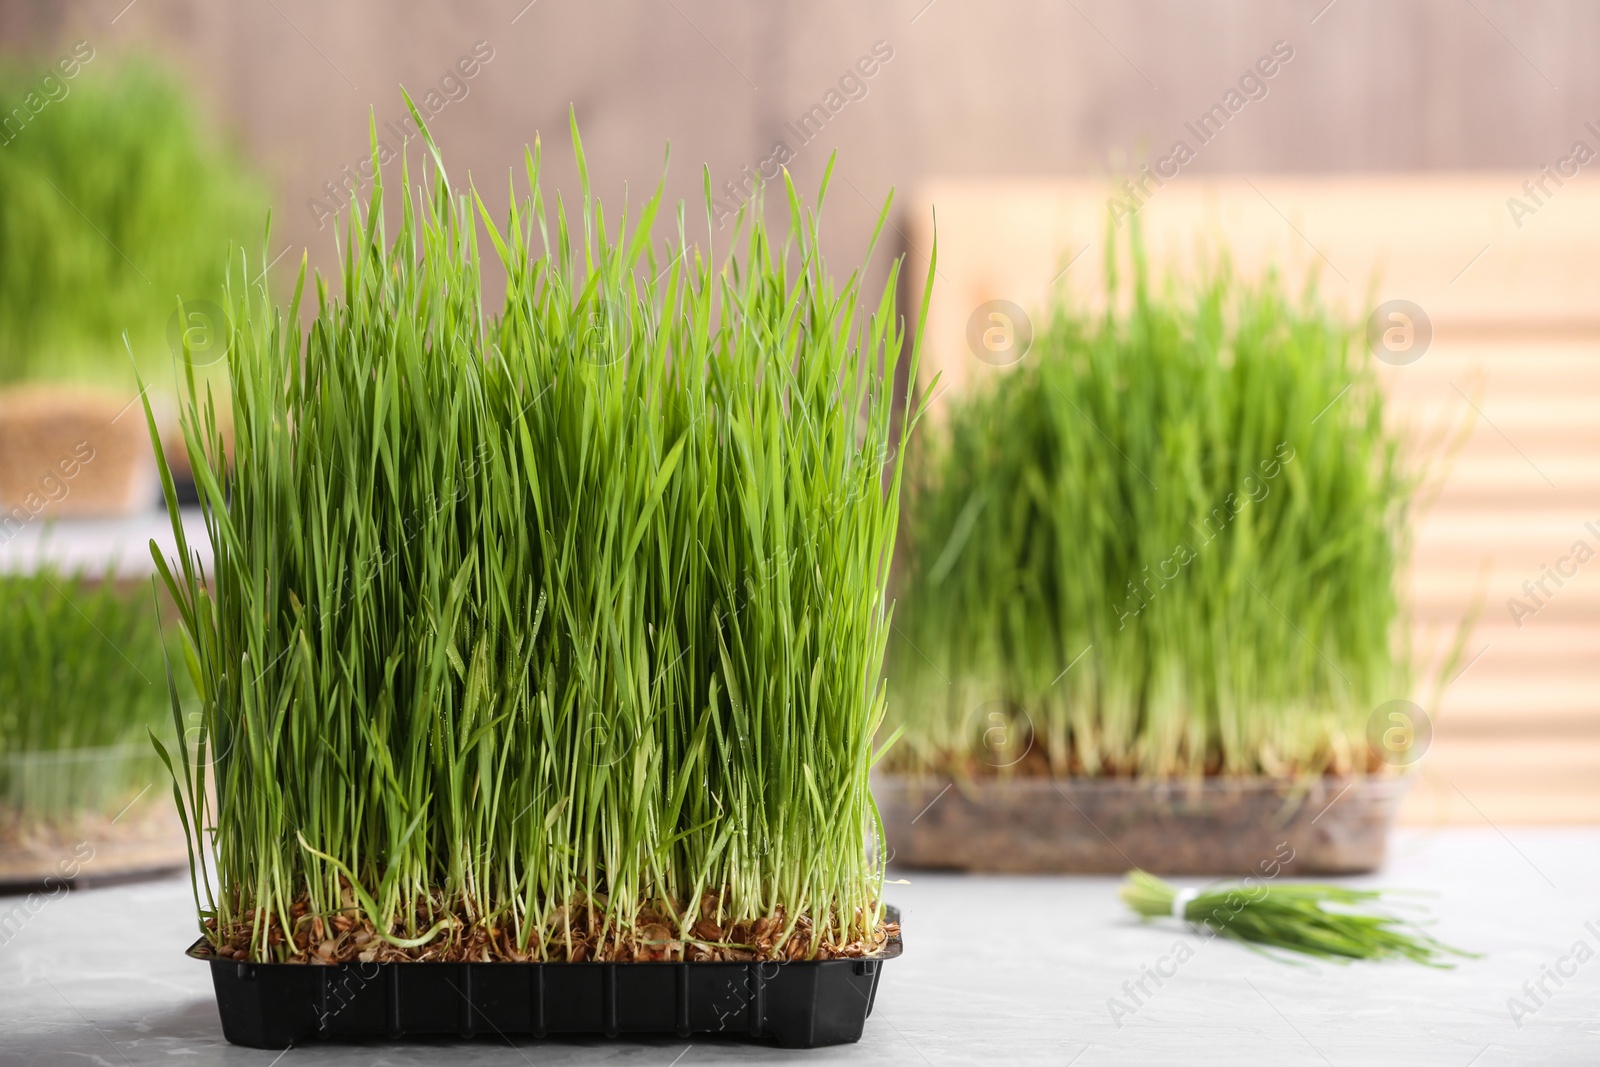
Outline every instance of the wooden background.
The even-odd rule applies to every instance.
[[[502,203],[507,169],[521,166],[521,146],[543,132],[553,180],[572,192],[566,109],[576,107],[598,189],[608,197],[653,188],[668,140],[674,149],[669,194],[699,202],[703,163],[718,184],[770,155],[774,143],[880,40],[895,54],[867,84],[790,163],[800,188],[814,189],[830,152],[840,153],[827,230],[833,255],[857,257],[876,207],[892,186],[907,190],[931,178],[1101,176],[1153,159],[1280,40],[1295,56],[1185,174],[1510,168],[1532,173],[1564,152],[1589,119],[1600,119],[1600,14],[1588,0],[1198,0],[887,0],[534,0],[339,0],[9,0],[0,7],[0,48],[48,52],[84,38],[105,56],[141,47],[167,55],[205,90],[213,113],[267,169],[277,188],[279,247],[309,248],[313,266],[334,266],[333,226],[319,230],[308,202],[366,154],[369,110],[381,124],[404,115],[398,85],[423,93],[481,40],[495,55],[431,124],[459,181],[470,171]]]

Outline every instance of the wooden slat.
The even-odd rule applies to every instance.
[[[1591,522],[1600,530],[1600,508],[1556,507],[1502,513],[1486,506],[1455,507],[1447,512],[1434,509],[1428,512],[1417,526],[1415,540],[1419,564],[1439,565],[1428,558],[1433,553],[1447,553],[1452,558],[1479,559],[1484,553],[1497,560],[1531,563],[1536,573],[1539,562],[1551,562],[1568,551],[1575,542],[1583,540],[1600,549],[1600,537],[1586,527]],[[1576,584],[1582,580],[1584,570],[1579,571]]]
[[[1600,823],[1600,789],[1595,788],[1596,768],[1600,766],[1600,738],[1553,736],[1467,738],[1453,735],[1442,727],[1419,768],[1420,779],[1402,806],[1401,820],[1412,825],[1459,824],[1471,825],[1498,824]]]
[[[1600,186],[1574,181],[1518,228],[1505,205],[1526,178],[1514,173],[1483,174],[1179,179],[1156,191],[1138,214],[1152,262],[1192,273],[1197,247],[1225,243],[1240,273],[1253,276],[1274,265],[1295,281],[1317,271],[1327,296],[1352,308],[1367,307],[1369,294],[1415,301],[1443,331],[1475,325],[1504,331],[1507,319],[1537,324],[1523,332],[1577,331],[1593,337],[1600,326],[1600,291],[1589,270],[1600,223]],[[937,208],[940,266],[929,311],[928,365],[956,384],[975,373],[993,373],[965,350],[965,323],[975,307],[987,299],[1009,299],[1034,314],[1043,304],[1056,278],[1061,289],[1088,306],[1103,305],[1105,224],[1109,187],[1098,181],[1043,182],[974,180],[925,185],[908,216],[913,244],[925,248],[933,237],[931,208]]]

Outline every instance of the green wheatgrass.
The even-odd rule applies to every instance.
[[[1189,892],[1179,918],[1205,930],[1252,947],[1294,953],[1334,962],[1404,960],[1441,968],[1453,968],[1452,958],[1476,958],[1476,954],[1448,946],[1425,932],[1419,923],[1383,909],[1385,905],[1404,892],[1312,883],[1268,882],[1254,878],[1239,882],[1217,882]],[[1132,871],[1119,888],[1119,896],[1143,920],[1173,916],[1178,890],[1171,884],[1142,871]]]
[[[112,817],[161,772],[145,738],[152,727],[170,740],[172,725],[164,674],[162,630],[149,586],[128,592],[111,581],[95,581],[45,565],[32,573],[0,576],[0,753],[0,823],[14,827],[69,819],[89,813]]]
[[[1349,324],[1327,308],[1312,285],[1292,296],[1274,275],[1247,285],[1220,260],[1191,288],[1151,286],[1137,236],[1131,242],[1131,294],[1116,282],[1118,252],[1108,253],[1111,311],[1093,315],[1056,301],[1021,364],[952,404],[946,425],[920,436],[909,480],[891,664],[890,726],[906,730],[890,761],[905,770],[1146,776],[1304,774],[1368,770],[1368,714],[1383,701],[1409,695],[1410,666],[1396,585],[1407,551],[1407,516],[1415,481],[1403,471],[1397,435],[1385,426],[1384,399]]]
[[[817,215],[785,180],[791,239],[775,244],[759,215],[744,217],[722,267],[692,242],[681,206],[665,247],[652,241],[661,188],[637,214],[608,217],[593,197],[575,123],[572,130],[583,193],[578,219],[542,204],[538,142],[526,158],[529,191],[497,226],[476,193],[450,190],[436,148],[416,188],[403,176],[398,233],[385,233],[383,183],[352,209],[341,276],[332,290],[319,279],[310,331],[299,328],[305,273],[287,309],[273,307],[264,284],[234,284],[230,357],[235,454],[225,476],[211,397],[188,396],[182,420],[216,559],[203,579],[173,519],[184,558],[167,573],[204,710],[198,744],[171,755],[180,805],[193,835],[198,906],[213,947],[247,936],[252,959],[286,958],[301,949],[297,921],[355,913],[391,943],[437,957],[486,943],[498,958],[638,958],[650,949],[717,947],[718,934],[764,918],[768,946],[721,946],[790,957],[872,947],[882,936],[882,867],[868,773],[886,696],[880,670],[889,624],[884,584],[898,520],[901,448],[910,424],[891,418],[891,390],[906,338],[894,304],[898,265],[867,314],[858,274],[836,288],[818,252]],[[499,315],[480,307],[479,218],[508,281]],[[295,927],[293,948],[273,937]]]
[[[0,286],[0,383],[63,378],[132,386],[134,378],[124,332],[145,378],[171,388],[173,352],[168,335],[180,296],[191,302],[221,300],[228,245],[258,234],[266,193],[229,145],[203,123],[184,86],[149,60],[118,61],[84,44],[64,60],[75,73],[70,78],[54,67],[44,71],[8,60],[0,68]],[[203,313],[189,325],[204,329],[210,323]]]

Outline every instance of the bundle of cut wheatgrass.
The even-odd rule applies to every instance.
[[[525,159],[529,192],[497,226],[476,192],[452,192],[430,137],[419,183],[403,174],[396,232],[386,231],[384,184],[353,209],[339,286],[318,285],[310,331],[299,329],[305,272],[288,308],[274,308],[264,285],[234,285],[230,361],[235,456],[225,476],[214,398],[189,395],[183,419],[216,565],[203,577],[173,520],[184,558],[166,571],[204,707],[199,743],[169,754],[191,834],[202,929],[217,956],[259,960],[488,960],[791,959],[872,953],[887,937],[868,772],[885,699],[880,670],[887,632],[886,571],[896,529],[900,464],[884,479],[884,459],[903,445],[910,421],[891,421],[890,390],[906,339],[894,305],[897,267],[867,315],[858,275],[836,288],[818,252],[817,212],[785,181],[791,238],[775,242],[758,214],[746,215],[723,266],[693,244],[681,206],[665,253],[652,239],[661,189],[635,214],[608,217],[593,197],[575,123],[572,132],[584,196],[576,219],[541,201],[538,142]],[[507,297],[498,315],[480,307],[479,232],[505,269]]]
[[[1371,709],[1409,691],[1409,665],[1396,581],[1407,551],[1407,511],[1414,491],[1370,367],[1352,347],[1353,331],[1310,289],[1292,296],[1274,276],[1246,285],[1220,260],[1194,288],[1152,285],[1136,234],[1131,243],[1131,294],[1115,281],[1122,251],[1107,241],[1112,292],[1103,316],[1056,303],[1023,363],[954,404],[942,432],[922,434],[909,478],[891,665],[890,724],[907,732],[890,757],[897,768],[955,773],[1176,776],[1362,772],[1374,765],[1364,732]]]
[[[1138,870],[1130,872],[1118,890],[1121,898],[1143,921],[1171,917],[1213,936],[1222,936],[1289,962],[1287,952],[1335,962],[1405,960],[1439,968],[1455,967],[1454,958],[1476,958],[1476,954],[1449,946],[1428,934],[1421,922],[1398,914],[1388,905],[1399,892],[1325,884],[1271,883],[1255,878],[1180,890],[1159,878]]]

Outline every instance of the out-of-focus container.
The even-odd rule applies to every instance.
[[[882,816],[890,862],[911,867],[1014,873],[1122,873],[1135,868],[1163,874],[1238,876],[1283,870],[1293,874],[1346,874],[1370,871],[1381,866],[1399,802],[1412,782],[1408,775],[1325,777],[1299,781],[1261,777],[1166,781],[1114,779],[1014,777],[955,782],[945,778],[876,774],[872,788]]]
[[[106,747],[0,754],[0,889],[17,890],[122,880],[167,872],[188,865],[187,846],[171,798],[168,773],[147,741]]]
[[[102,518],[123,516],[152,508],[159,497],[159,479],[142,404],[138,398],[68,386],[19,386],[0,391],[0,521],[8,529],[38,518]]]

